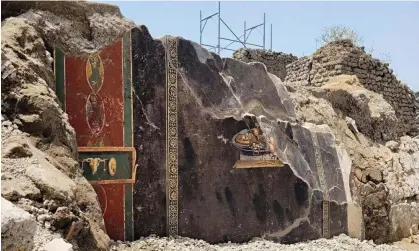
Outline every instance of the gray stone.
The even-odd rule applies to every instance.
[[[33,240],[36,228],[36,222],[35,217],[25,211],[21,209],[2,197],[1,200],[1,242],[2,250],[32,250],[34,245]]]
[[[2,157],[5,158],[17,158],[30,157],[33,155],[29,148],[29,146],[24,142],[11,142],[7,144],[5,144],[3,145],[2,152]]]
[[[384,145],[393,151],[395,152],[398,151],[399,147],[399,143],[395,141],[389,141]]]
[[[390,234],[391,228],[390,222],[388,214],[389,206],[388,192],[386,190],[384,185],[378,186],[367,184],[363,184],[361,187],[361,203],[364,216],[365,228],[365,239],[375,240],[373,241],[378,244],[384,243],[390,240],[391,238]]]
[[[377,184],[383,181],[383,176],[380,170],[369,168],[366,169],[362,172],[365,173],[367,181],[371,181]]]
[[[32,164],[28,167],[26,171],[26,175],[31,179],[42,192],[48,194],[48,196],[52,198],[61,200],[70,201],[74,199],[74,190],[76,189],[76,185],[74,181],[50,164],[46,162],[42,167],[38,164]]]
[[[363,170],[358,167],[356,167],[354,171],[354,173],[357,179],[362,182],[365,183],[367,182],[366,176],[363,172]]]
[[[45,245],[44,250],[47,251],[73,251],[73,247],[72,244],[66,242],[64,239],[60,238],[56,238],[54,239]]]
[[[15,201],[22,197],[27,198],[33,199],[35,200],[41,198],[41,194],[40,190],[36,187],[32,181],[25,177],[14,177],[11,179],[3,180],[1,186],[1,192],[3,197],[9,200],[14,201]]]
[[[76,218],[67,207],[59,207],[54,214],[52,218],[53,218],[53,226],[58,229],[62,229],[68,227],[71,223],[73,221],[77,220],[77,216]]]
[[[409,203],[401,203],[393,205],[391,207],[389,216],[391,224],[391,234],[392,240],[399,240],[403,238],[409,237],[411,234],[416,235],[418,234],[419,224],[419,204],[415,202]]]

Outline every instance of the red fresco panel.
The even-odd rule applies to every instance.
[[[65,57],[65,102],[70,124],[74,127],[77,135],[77,142],[79,147],[88,146],[123,146],[123,104],[122,53],[122,39],[113,45],[105,48],[98,53],[99,57],[94,54],[87,58]]]
[[[95,184],[93,186],[98,196],[105,222],[106,230],[111,239],[116,240],[120,240],[124,241],[125,234],[124,203],[124,184]]]

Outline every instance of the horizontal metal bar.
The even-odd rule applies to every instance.
[[[225,49],[225,50],[236,51],[236,50],[225,47],[226,48],[222,48],[221,51]]]
[[[210,47],[214,48],[218,48],[218,47],[210,45],[205,44],[201,44],[201,45]]]
[[[246,31],[257,28],[258,27],[263,25],[263,23],[252,27],[245,30]]]
[[[234,42],[241,43],[243,42],[236,40],[234,40],[230,39],[221,37],[220,39]],[[254,44],[246,42],[244,42],[244,44],[249,45],[256,46],[262,48],[264,47],[261,45]]]
[[[242,43],[242,41],[229,39],[227,38],[220,37],[220,39],[234,42]]]
[[[216,15],[218,14],[218,12],[205,18],[201,20],[201,22],[211,18]]]
[[[223,47],[226,49],[235,42],[233,42],[229,43],[227,46]],[[243,37],[245,35],[241,35],[239,38]],[[221,48],[220,53],[222,50]]]
[[[249,45],[255,46],[263,48],[263,46],[250,43],[245,42],[247,43],[244,44]]]

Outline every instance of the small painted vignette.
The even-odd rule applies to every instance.
[[[119,184],[124,185],[124,227],[124,241],[134,241],[134,233],[133,210],[133,186],[135,182],[136,178],[136,171],[137,167],[136,162],[136,151],[134,147],[79,147],[77,151],[87,153],[92,152],[128,152],[132,157],[132,168],[131,179],[104,180],[97,181],[89,180],[89,183],[93,185]]]
[[[166,37],[166,51],[165,55],[166,73],[166,188],[167,222],[167,232],[169,236],[178,236],[178,116],[178,105],[177,101],[178,97],[177,75],[178,67],[178,55],[177,51],[178,43],[178,39]]]
[[[133,183],[135,182],[137,165],[135,164],[136,162],[136,152],[134,147],[79,147],[78,150],[80,152],[130,152],[132,156],[132,168],[131,179],[125,180],[123,181],[130,181],[126,183]],[[88,182],[95,183],[105,183],[109,184],[113,182],[114,183],[122,183],[122,180],[103,180],[99,181],[90,181]]]

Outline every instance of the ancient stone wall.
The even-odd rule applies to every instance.
[[[233,58],[240,60],[244,62],[260,62],[266,65],[268,71],[276,75],[283,81],[284,81],[287,74],[286,69],[286,65],[290,64],[298,59],[295,55],[279,52],[275,52],[259,49],[254,49],[242,48],[233,53]]]
[[[305,56],[287,65],[286,68],[287,75],[285,79],[285,81],[296,82],[300,82],[304,85],[308,85],[309,81],[309,74],[311,70],[313,60],[313,56]]]
[[[416,112],[416,117],[415,121],[416,125],[416,132],[419,133],[419,92],[416,92],[415,94],[415,98],[416,102],[415,100]]]
[[[399,81],[393,73],[393,70],[388,67],[388,64],[373,58],[368,54],[362,48],[354,46],[349,40],[341,40],[343,41],[332,42],[316,51],[312,56],[299,59],[286,66],[287,75],[284,81],[291,82],[298,82],[303,85],[320,86],[329,81],[331,77],[342,74],[355,75],[359,78],[361,84],[367,89],[383,95],[384,99],[395,109],[397,117],[401,121],[399,131],[400,135],[411,132],[414,127],[414,119],[415,115],[414,94],[407,86]]]

